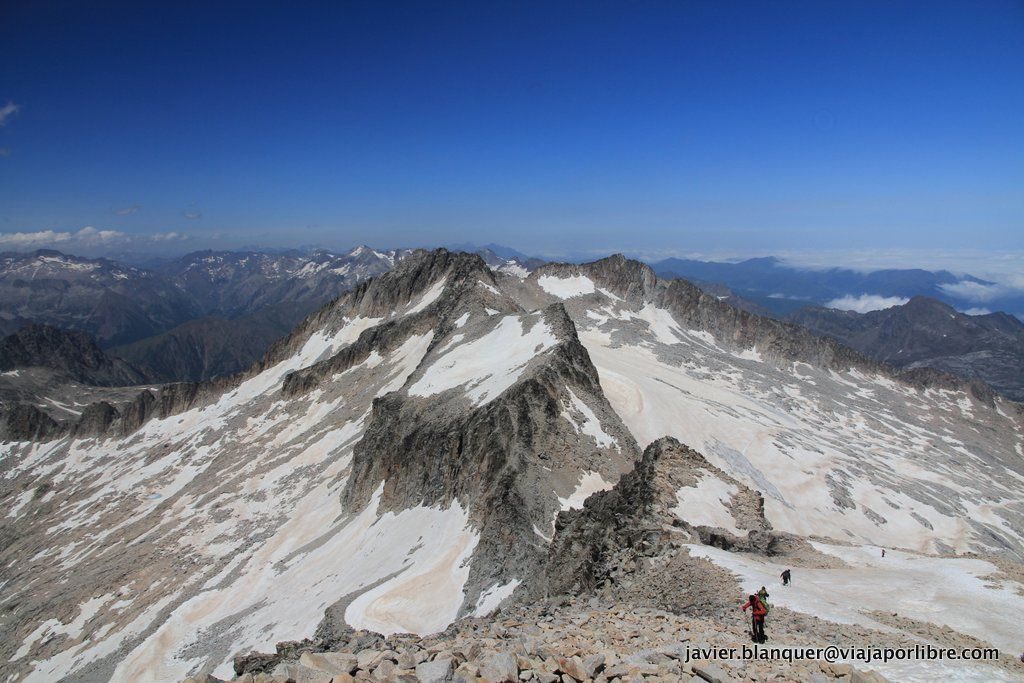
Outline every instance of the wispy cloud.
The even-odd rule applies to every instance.
[[[79,248],[87,248],[103,246],[117,246],[138,245],[147,243],[186,240],[187,236],[176,232],[141,234],[134,234],[113,230],[101,230],[91,226],[87,226],[75,232],[46,230],[31,232],[0,233],[0,248],[15,249],[30,249],[50,247]]]
[[[982,315],[987,315],[993,312],[990,309],[982,307],[973,307],[962,310],[961,312],[967,315],[975,316]]]
[[[8,119],[20,110],[20,106],[12,102],[8,102],[7,104],[0,108],[0,126],[6,125]]]
[[[859,296],[848,295],[826,302],[825,307],[861,313],[884,309],[905,304],[910,300],[902,297],[887,297],[876,295],[863,294]]]
[[[190,220],[196,220],[200,219],[203,215],[202,211],[195,209],[183,212],[184,217]]]
[[[131,215],[139,212],[141,208],[138,204],[120,208],[114,210],[114,214],[121,216]]]
[[[160,242],[184,240],[189,238],[185,235],[173,231],[166,233],[158,233],[149,236],[152,241]]]

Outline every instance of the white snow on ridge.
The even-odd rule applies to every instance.
[[[352,627],[377,631],[386,635],[398,632],[427,634],[441,631],[454,621],[464,599],[463,588],[469,576],[469,561],[479,537],[469,527],[468,512],[455,502],[449,509],[441,510],[421,506],[396,513],[389,512],[378,518],[371,518],[364,513],[359,516],[372,525],[362,528],[354,545],[339,557],[353,557],[363,561],[354,564],[365,574],[372,570],[373,576],[382,577],[398,571],[402,573],[359,596],[346,608],[345,619]],[[366,585],[375,581],[368,576],[360,585]],[[376,511],[376,501],[368,509]]]
[[[538,278],[537,283],[547,293],[562,299],[567,299],[595,292],[595,284],[590,278],[584,275],[579,275],[563,278],[549,275],[545,275]]]
[[[563,411],[563,416],[570,422],[577,433],[581,432],[594,438],[598,446],[604,448],[614,446],[618,451],[620,448],[615,438],[607,434],[602,427],[596,415],[572,390],[568,388],[571,404],[584,418],[582,425],[578,424],[569,413]]]
[[[672,511],[676,516],[694,526],[718,527],[738,536],[745,536],[746,532],[738,528],[732,513],[728,506],[732,497],[739,491],[736,486],[721,479],[710,472],[706,471],[696,486],[680,488],[675,494],[679,503]]]
[[[504,600],[510,596],[521,583],[521,579],[514,579],[505,584],[495,584],[481,593],[474,610],[473,617],[485,617],[500,605]]]
[[[572,493],[567,498],[558,497],[562,511],[573,509],[581,509],[585,501],[591,494],[612,488],[614,484],[605,480],[599,472],[591,471],[583,473],[578,484]]]
[[[441,295],[447,283],[447,278],[443,278],[435,283],[422,295],[417,303],[411,306],[406,312],[406,314],[414,314],[423,310],[436,301]]]
[[[15,502],[11,507],[6,516],[9,517],[17,517],[21,511],[34,496],[35,489],[27,489],[29,490],[22,491]]]
[[[462,343],[439,355],[427,368],[419,380],[407,389],[410,395],[425,397],[434,395],[455,387],[466,386],[466,395],[475,405],[483,405],[496,397],[515,383],[525,366],[537,355],[557,344],[558,340],[542,318],[522,318],[514,316],[504,316],[491,331],[478,339]],[[524,321],[533,326],[524,331]]]
[[[651,331],[659,342],[665,344],[676,344],[681,341],[680,336],[684,333],[670,312],[665,309],[659,308],[648,302],[639,312],[638,317],[648,323]]]
[[[506,273],[521,279],[528,277],[530,271],[516,262],[515,261],[511,261],[498,267],[498,271]]]

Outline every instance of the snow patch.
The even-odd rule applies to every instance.
[[[546,292],[561,299],[567,299],[595,292],[595,284],[590,278],[584,275],[579,275],[563,278],[546,275],[538,278],[538,285]]]
[[[568,497],[564,498],[559,497],[560,509],[563,511],[573,509],[582,509],[585,500],[594,493],[612,488],[614,484],[607,481],[603,478],[599,472],[589,471],[583,474],[578,484],[574,490]]]
[[[466,385],[466,395],[475,405],[483,405],[496,397],[517,381],[524,368],[535,356],[552,347],[558,342],[547,323],[537,318],[528,331],[523,329],[523,319],[517,316],[504,316],[491,331],[478,339],[461,344],[440,355],[408,390],[410,395],[425,397],[437,394],[449,389]]]
[[[442,278],[423,294],[417,303],[409,308],[407,314],[411,315],[420,312],[433,303],[441,296],[447,282],[447,278]]]
[[[722,528],[737,536],[745,536],[746,533],[737,527],[734,517],[729,507],[732,498],[738,491],[737,486],[721,479],[707,470],[695,486],[682,487],[675,493],[679,504],[671,510],[676,516],[692,525]]]
[[[483,617],[488,615],[502,603],[507,598],[512,595],[514,591],[521,583],[521,579],[514,579],[507,583],[502,585],[496,583],[481,594],[476,604],[473,615],[475,617]]]
[[[570,422],[577,433],[581,432],[592,437],[600,448],[614,447],[618,450],[621,450],[615,438],[607,434],[603,429],[596,415],[571,389],[567,389],[569,394],[572,407],[583,416],[583,425],[578,424],[568,412],[563,412],[563,416]]]

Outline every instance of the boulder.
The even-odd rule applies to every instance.
[[[506,653],[494,653],[489,655],[485,658],[480,670],[480,676],[486,679],[491,683],[517,683],[519,671],[517,661],[514,655]]]
[[[449,658],[439,658],[431,661],[424,661],[417,665],[415,670],[415,674],[419,683],[448,683],[454,680],[454,669],[453,660]]]
[[[347,653],[336,653],[332,652],[318,653],[304,652],[299,659],[299,663],[311,669],[317,669],[331,675],[346,673],[350,674],[357,669],[357,657]]]

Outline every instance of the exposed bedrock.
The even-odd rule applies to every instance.
[[[354,449],[352,473],[342,498],[345,509],[361,509],[381,486],[380,509],[401,509],[412,504],[448,506],[457,500],[470,510],[470,518],[479,530],[480,538],[472,565],[464,610],[473,605],[482,588],[535,575],[547,555],[546,540],[539,533],[550,535],[553,518],[561,508],[558,492],[568,498],[581,472],[595,472],[612,483],[636,461],[640,451],[603,396],[596,371],[561,305],[552,305],[542,316],[561,342],[532,361],[515,384],[485,404],[471,407],[458,390],[425,399],[397,391],[376,399],[364,438]],[[594,410],[604,431],[614,439],[614,444],[598,446],[592,439],[578,435],[564,415],[571,394]]]
[[[783,552],[790,539],[774,532],[765,517],[763,497],[710,464],[701,454],[670,437],[665,437],[649,445],[634,470],[623,476],[612,489],[592,494],[581,509],[562,512],[556,521],[556,530],[542,579],[533,586],[535,593],[568,594],[597,590],[615,581],[614,574],[626,558],[663,556],[668,548],[677,548],[686,543],[697,542],[735,550],[770,554]],[[704,500],[687,500],[697,490],[696,485],[709,476],[719,479],[734,490],[726,506],[732,516],[736,530],[686,522],[688,507],[706,505]]]

